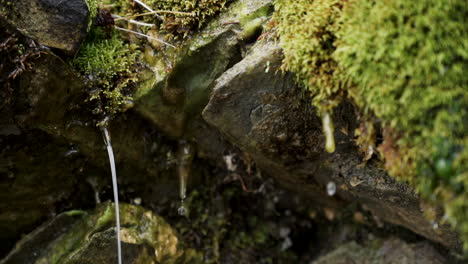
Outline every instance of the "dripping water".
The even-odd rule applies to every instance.
[[[122,264],[121,246],[120,229],[119,205],[118,192],[117,180],[114,156],[109,133],[106,127],[103,126],[101,127],[108,153],[110,166],[111,168],[112,180],[114,199],[115,210],[116,224],[117,242],[118,264]]]
[[[332,119],[330,113],[326,112],[321,113],[322,119],[322,125],[324,134],[326,139],[325,148],[327,152],[332,153],[335,151],[334,130],[333,120]]]
[[[178,209],[179,215],[184,216],[187,214],[187,210],[184,205],[184,201],[186,197],[187,187],[187,181],[189,176],[193,158],[194,154],[194,150],[192,145],[183,141],[179,146],[178,161],[179,188],[179,196],[181,205]]]

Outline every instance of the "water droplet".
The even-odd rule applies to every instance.
[[[64,156],[67,157],[69,157],[73,155],[78,153],[78,150],[71,148],[73,149],[71,149],[66,152],[65,152]]]
[[[178,214],[182,216],[186,216],[187,212],[187,210],[183,205],[179,207],[178,210]]]
[[[142,199],[140,197],[136,197],[134,200],[134,203],[137,205],[141,205]]]
[[[334,182],[330,181],[329,183],[328,181],[327,188],[327,193],[329,196],[333,196],[336,192],[336,184]]]

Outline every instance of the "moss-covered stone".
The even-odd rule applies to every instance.
[[[76,211],[59,215],[52,221],[39,228],[19,242],[16,249],[0,262],[4,264],[23,263],[26,259],[28,263],[43,264],[68,263],[108,263],[117,262],[115,223],[115,215],[112,203],[103,203],[92,212]],[[193,250],[185,251],[174,230],[160,217],[140,207],[120,203],[121,229],[123,256],[125,263],[141,264],[162,263],[201,263]]]
[[[329,152],[333,152],[335,148],[333,133],[334,127],[330,116],[333,110],[342,100],[346,92],[339,80],[338,75],[337,64],[332,55],[336,48],[336,35],[341,26],[340,17],[344,2],[337,0],[318,0],[314,1],[306,0],[297,1],[289,0],[276,0],[275,5],[276,9],[275,18],[278,22],[278,30],[282,46],[285,55],[283,69],[296,73],[298,81],[310,93],[313,105],[317,107],[323,120],[323,129],[326,136],[326,148]]]
[[[412,2],[396,0],[383,2],[366,0],[352,1],[343,16],[343,28],[340,34],[339,47],[334,56],[345,73],[344,81],[357,84],[356,93],[352,95],[356,103],[366,111],[372,112],[381,120],[386,128],[384,144],[380,148],[381,152],[386,160],[386,168],[392,175],[411,182],[422,195],[444,206],[447,220],[459,230],[464,240],[468,242],[468,219],[466,202],[468,197],[467,188],[468,163],[461,161],[467,159],[468,97],[467,89],[468,77],[465,73],[468,65],[468,34],[465,18],[468,14],[468,9],[465,1],[432,1]]]
[[[169,33],[176,34],[186,35],[194,28],[199,28],[206,23],[209,18],[215,15],[225,7],[229,0],[148,0],[147,4],[155,10],[160,10],[169,11],[160,14],[162,18],[161,29]]]
[[[384,140],[379,149],[386,162],[386,168],[391,175],[410,182],[424,196],[444,206],[447,220],[461,231],[463,239],[468,242],[468,217],[466,207],[468,180],[467,153],[468,95],[466,88],[468,78],[465,73],[468,65],[468,32],[464,19],[468,13],[465,1],[424,1],[412,2],[396,0],[388,1],[358,0],[353,1],[309,0],[298,1],[278,0],[276,4],[278,25],[282,46],[285,52],[284,69],[295,72],[300,82],[311,92],[313,103],[318,109],[323,118],[345,97],[349,96],[360,109],[364,116],[375,115],[384,128]],[[372,123],[366,122],[359,131],[359,143],[368,147],[374,145],[370,141],[376,137]],[[332,131],[332,127],[327,130],[324,121],[324,133]]]

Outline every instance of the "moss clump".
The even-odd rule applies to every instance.
[[[215,15],[226,6],[228,0],[150,0],[146,2],[156,10],[164,10],[174,12],[179,12],[188,13],[192,15],[179,15],[175,13],[162,13],[163,21],[160,28],[170,33],[172,32],[185,35],[191,29],[200,27],[206,22],[208,18]]]
[[[136,81],[136,69],[134,65],[139,52],[131,47],[122,40],[116,32],[112,32],[108,39],[105,32],[100,27],[93,27],[87,39],[81,48],[78,54],[72,61],[72,65],[91,80],[91,84],[95,87],[94,92],[90,94],[90,100],[101,99],[104,103],[104,109],[97,109],[96,112],[112,115],[120,111],[125,104],[125,100],[130,99],[125,89],[132,83]]]
[[[330,112],[340,101],[342,97],[343,91],[338,84],[336,74],[337,64],[333,58],[332,55],[336,48],[335,42],[336,38],[336,33],[340,27],[339,19],[341,12],[343,1],[335,0],[318,0],[314,1],[306,0],[278,0],[274,3],[276,8],[275,19],[279,21],[278,30],[280,35],[281,45],[284,51],[285,57],[283,63],[283,69],[296,73],[297,78],[312,95],[313,104],[321,111]]]
[[[412,183],[423,196],[443,205],[449,222],[458,228],[465,242],[468,242],[468,164],[468,135],[468,95],[467,91],[468,77],[466,73],[468,62],[468,30],[465,19],[468,15],[467,3],[463,0],[447,1],[414,1],[394,0],[388,1],[356,0],[350,2],[343,15],[342,29],[339,33],[338,49],[333,56],[343,70],[344,81],[356,84],[357,93],[353,94],[354,101],[366,111],[373,112],[385,125],[385,142],[379,147],[386,161],[386,166],[390,174]]]

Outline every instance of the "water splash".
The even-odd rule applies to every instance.
[[[178,209],[179,215],[184,216],[187,214],[187,210],[184,205],[184,201],[186,197],[187,187],[187,182],[190,172],[194,155],[194,150],[193,146],[189,143],[183,141],[179,146],[177,158],[178,160],[178,170],[177,170],[179,177],[179,196],[181,205]]]
[[[114,198],[115,210],[116,224],[117,242],[118,264],[122,264],[121,244],[120,229],[119,203],[118,194],[117,177],[114,157],[113,150],[109,133],[106,127],[102,126],[101,128],[106,146],[109,158],[110,168],[111,166],[112,181]]]
[[[327,193],[329,196],[333,196],[336,192],[336,184],[332,181],[331,181],[327,183]]]

